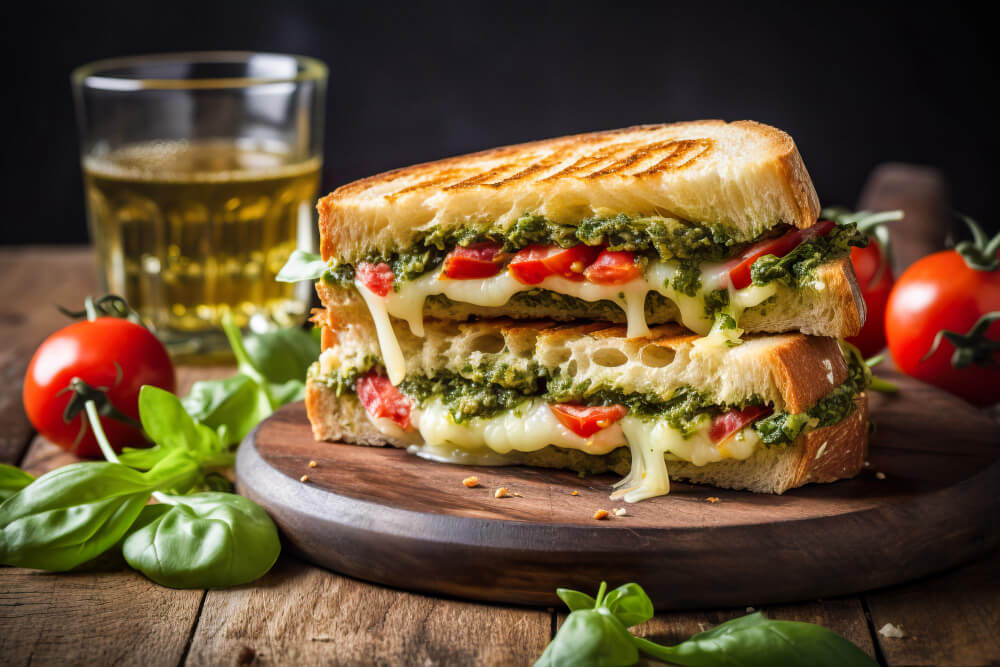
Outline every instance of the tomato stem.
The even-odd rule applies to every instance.
[[[84,405],[85,410],[92,430],[99,446],[106,460],[113,463],[121,463],[109,442],[101,424],[96,402],[93,400],[87,400]]]
[[[971,269],[986,272],[992,272],[1000,268],[1000,233],[990,239],[976,222],[966,215],[956,212],[969,228],[973,236],[973,241],[963,241],[955,245],[955,250]]]
[[[1000,340],[993,340],[986,337],[987,330],[993,322],[1000,320],[1000,311],[992,311],[981,316],[968,332],[964,334],[942,329],[936,335],[930,348],[920,362],[926,361],[940,346],[942,339],[946,339],[956,348],[951,358],[951,365],[958,370],[972,365],[1000,367],[995,357],[996,353],[1000,350]]]

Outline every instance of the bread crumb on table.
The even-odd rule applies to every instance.
[[[575,496],[579,496],[579,491],[577,490],[573,490],[570,494],[570,495]]]
[[[302,475],[300,478],[300,482],[302,482],[304,483],[309,481],[309,476],[307,475]]]
[[[319,464],[314,461],[310,461],[309,463],[309,467],[312,468],[314,468],[319,465]]]
[[[628,513],[627,512],[626,508],[622,507],[614,509],[614,515],[617,516],[624,516]]]
[[[499,487],[494,493],[494,498],[519,497],[523,497],[521,494],[510,490],[506,487]]]
[[[474,476],[470,476],[463,479],[462,482],[463,485],[468,488],[474,488],[479,486],[480,484],[478,477]]]
[[[606,520],[609,516],[609,512],[604,509],[599,509],[594,513],[592,518],[596,520]]]
[[[876,480],[877,479],[882,480],[886,479],[886,475],[882,472],[880,471],[875,473]]]
[[[720,498],[718,497],[707,497],[705,500],[710,503],[715,504],[720,502]]]
[[[906,635],[903,631],[902,628],[891,623],[887,623],[877,632],[881,635],[888,638],[899,639],[906,637]]]

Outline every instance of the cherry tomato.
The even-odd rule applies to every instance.
[[[126,319],[111,317],[99,317],[93,320],[75,323],[55,333],[43,342],[31,359],[24,382],[23,399],[26,412],[32,424],[45,438],[81,457],[100,457],[101,453],[91,430],[85,423],[85,414],[78,415],[68,422],[63,421],[63,413],[73,394],[67,389],[73,377],[78,377],[92,387],[104,390],[111,403],[117,410],[138,421],[138,392],[143,385],[149,384],[173,392],[175,387],[174,367],[162,343],[147,329]],[[147,444],[141,430],[107,417],[101,417],[101,424],[113,448],[118,452],[125,445],[139,447]]]
[[[562,248],[558,246],[531,245],[516,253],[508,266],[511,275],[521,283],[533,285],[538,284],[551,275],[557,275],[573,281],[584,281],[583,271],[596,259],[600,252],[600,247],[579,244],[570,248]]]
[[[491,242],[483,242],[464,247],[459,245],[445,257],[443,268],[443,275],[451,279],[470,279],[491,277],[499,273],[507,256],[499,243]]]
[[[885,321],[889,350],[898,368],[903,372],[955,394],[977,405],[990,405],[1000,400],[1000,350],[992,352],[993,366],[986,362],[957,368],[951,363],[956,346],[948,339],[942,339],[936,350],[924,361],[939,331],[946,330],[966,335],[984,314],[1000,310],[1000,270],[985,271],[971,268],[956,250],[947,250],[924,257],[905,270],[892,290],[887,303]],[[993,322],[983,333],[986,339],[994,341],[1000,339],[1000,320]]]
[[[627,283],[642,276],[642,271],[635,261],[635,253],[627,251],[618,251],[602,250],[595,260],[584,272],[584,278],[593,283],[614,285]]]
[[[589,437],[601,430],[610,426],[625,416],[629,409],[623,405],[597,406],[584,406],[573,404],[564,403],[549,405],[552,412],[564,426],[579,436],[585,438]]]
[[[390,266],[386,263],[373,264],[365,262],[360,262],[355,269],[355,275],[370,291],[379,296],[383,297],[387,295],[392,289],[395,276]]]
[[[358,378],[355,389],[359,399],[369,415],[372,419],[388,418],[404,430],[410,429],[411,424],[412,400],[392,385],[387,377],[379,375],[374,372],[370,372]]]
[[[751,269],[756,260],[766,255],[773,255],[779,258],[785,256],[800,244],[813,238],[824,236],[834,229],[836,223],[829,220],[822,220],[808,228],[791,231],[778,238],[762,241],[750,247],[731,263],[733,265],[729,272],[731,282],[736,289],[742,289],[749,286],[752,282]]]
[[[713,419],[708,432],[709,438],[715,443],[721,443],[737,432],[761,418],[772,413],[773,409],[766,406],[748,406],[741,410],[734,410],[717,415]]]
[[[857,347],[865,358],[873,356],[886,347],[885,324],[885,309],[894,282],[894,277],[890,264],[880,244],[875,238],[870,238],[869,246],[863,248],[855,247],[851,249],[851,259],[861,292],[867,307],[867,318],[859,335],[846,339]]]

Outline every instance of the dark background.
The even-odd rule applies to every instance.
[[[7,82],[3,103],[5,215],[2,243],[73,243],[87,241],[69,77],[72,67],[109,56],[196,49],[241,49],[309,54],[331,66],[323,191],[388,168],[517,141],[640,123],[707,118],[754,119],[780,127],[795,137],[824,204],[853,204],[870,169],[881,161],[907,161],[940,167],[951,183],[954,205],[996,230],[987,208],[994,190],[998,142],[993,101],[998,37],[985,7],[951,2],[850,7],[844,4],[669,2],[629,5],[614,2],[442,4],[262,0],[239,2],[117,2],[21,3],[4,19],[6,62],[14,64],[13,87]]]

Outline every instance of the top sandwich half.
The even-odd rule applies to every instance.
[[[318,287],[324,305],[332,309],[366,302],[377,326],[389,332],[389,317],[405,320],[419,336],[424,316],[461,321],[472,316],[603,320],[626,323],[629,337],[644,336],[651,325],[677,321],[702,336],[714,330],[770,332],[793,331],[832,336],[854,336],[864,322],[864,308],[848,258],[849,246],[865,242],[852,226],[820,221],[818,198],[793,140],[778,129],[752,122],[703,121],[636,127],[521,144],[392,171],[343,186],[319,202],[322,259],[295,277],[321,277]]]

